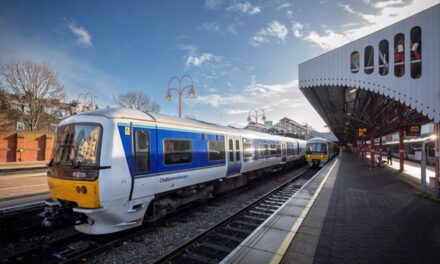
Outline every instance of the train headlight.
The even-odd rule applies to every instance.
[[[87,187],[85,186],[81,186],[81,191],[83,194],[87,194]]]

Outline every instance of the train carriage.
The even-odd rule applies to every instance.
[[[201,199],[207,199],[221,192],[241,186],[266,172],[276,170],[305,160],[305,141],[233,128],[192,120],[188,120],[157,114],[122,108],[111,108],[83,113],[67,118],[60,123],[48,172],[48,181],[51,198],[47,203],[45,224],[50,225],[61,211],[71,210],[80,216],[76,229],[86,234],[105,234],[123,230],[138,226],[147,221],[155,221],[182,205]]]

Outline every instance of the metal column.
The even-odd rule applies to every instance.
[[[375,168],[376,164],[375,157],[375,144],[374,146],[375,140],[375,128],[373,125],[370,129],[370,167],[371,169]]]
[[[404,169],[404,136],[403,128],[404,115],[403,117],[404,106],[402,105],[400,105],[399,110],[399,151],[400,171],[403,171]]]
[[[440,123],[435,123],[434,125],[435,145],[435,179],[436,177],[435,183],[435,187],[436,187],[435,191],[437,192],[435,194],[439,200],[440,198],[440,185],[439,187],[440,179]]]

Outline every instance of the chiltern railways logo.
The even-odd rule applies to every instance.
[[[188,179],[188,175],[180,175],[182,176],[178,176],[168,177],[160,178],[159,181],[161,183],[172,181],[179,180],[183,180]]]

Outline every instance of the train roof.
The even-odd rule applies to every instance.
[[[311,138],[307,140],[308,144],[310,141],[310,143],[319,142],[328,142],[333,143],[333,142],[328,140],[324,138],[318,137],[313,137],[315,138]]]
[[[78,116],[83,115],[102,116],[111,119],[129,119],[148,122],[153,122],[166,125],[189,126],[199,129],[208,129],[225,132],[245,134],[246,136],[251,138],[256,137],[264,137],[268,139],[278,140],[281,137],[270,134],[247,130],[239,128],[235,128],[197,120],[189,119],[184,119],[172,116],[149,112],[144,112],[139,110],[126,108],[119,108],[108,108],[91,111],[78,114]],[[292,138],[286,138],[286,141],[301,140]]]

